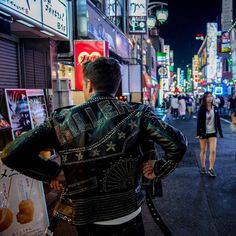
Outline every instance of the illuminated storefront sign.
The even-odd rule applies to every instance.
[[[147,4],[146,0],[129,0],[128,3],[128,10],[129,18],[128,16],[129,22],[129,33],[134,34],[136,33],[141,34],[146,34],[147,30]]]
[[[106,41],[90,40],[76,40],[74,43],[74,52],[75,72],[75,86],[76,90],[83,90],[82,76],[82,65],[87,61],[93,61],[99,57],[108,57],[109,50],[108,49],[108,44]]]
[[[217,69],[217,34],[218,32],[217,27],[217,23],[207,23],[207,81],[209,82],[212,80],[216,79]]]
[[[68,1],[64,0],[53,1],[51,0],[36,0],[32,1],[22,0],[0,0],[0,8],[10,13],[14,16],[16,16],[24,20],[40,27],[51,31],[68,39],[69,38],[68,19],[68,15],[69,11],[68,6]]]
[[[105,1],[105,5],[106,11],[105,9],[106,15],[115,25],[119,26],[121,25],[122,17],[122,10],[124,6],[122,5],[124,4],[123,1],[119,0],[107,0]]]
[[[223,32],[221,38],[221,51],[222,53],[226,53],[230,52],[230,37],[228,32]]]
[[[167,61],[166,54],[167,53],[157,52],[156,56],[157,54],[157,65],[162,65],[166,64]]]
[[[231,51],[232,55],[231,53],[232,63],[232,77],[235,81],[236,79],[236,29],[232,29],[231,34]],[[235,83],[236,85],[236,80]]]

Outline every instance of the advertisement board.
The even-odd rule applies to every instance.
[[[5,92],[6,101],[10,124],[12,129],[12,133],[13,139],[17,137],[22,133],[30,130],[36,126],[44,122],[44,121],[47,116],[47,110],[44,92],[42,89],[6,89]]]
[[[51,31],[68,39],[69,39],[69,28],[68,17],[69,13],[68,2],[67,0],[59,0],[55,1],[47,0],[36,0],[32,1],[22,0],[0,0],[0,9],[10,13],[14,16],[16,16],[32,24],[47,30]]]
[[[17,137],[22,133],[30,130],[33,128],[29,109],[29,105],[27,96],[26,91],[25,89],[6,89],[5,92],[7,107],[10,124],[12,129],[12,133],[13,139]]]
[[[208,81],[213,80],[216,78],[217,70],[217,36],[218,32],[217,27],[217,23],[207,23],[207,76],[206,76]]]
[[[47,211],[42,182],[33,179],[20,174],[13,170],[0,163],[0,236],[35,236],[33,235],[41,236],[45,236],[45,230],[49,223]]]
[[[75,72],[75,89],[80,91],[83,90],[82,66],[85,62],[89,61],[93,61],[99,57],[108,57],[109,55],[108,42],[104,41],[94,40],[77,40],[75,41],[74,42],[74,52]]]
[[[128,3],[128,14],[129,32],[131,34],[146,34],[147,32],[147,1],[145,0],[129,0]]]
[[[18,172],[7,167],[0,162],[0,236],[45,236],[45,231],[49,224],[47,210],[42,182],[33,179],[23,175]],[[9,119],[14,139],[21,134],[44,122],[47,115],[46,102],[45,103],[44,91],[40,89],[26,90],[28,89],[6,89],[5,92]]]

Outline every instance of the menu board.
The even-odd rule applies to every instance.
[[[46,205],[43,189],[42,182],[33,179],[20,174],[0,163],[0,236],[45,236],[45,230],[49,224]]]
[[[42,182],[23,175],[18,172],[7,167],[4,164],[0,163],[0,236],[45,236],[45,231],[49,224],[44,192]],[[19,136],[23,132],[25,132],[43,123],[47,115],[46,101],[43,90],[37,89],[30,90],[24,89],[6,89],[5,93],[8,112],[10,124],[12,128],[13,139]]]

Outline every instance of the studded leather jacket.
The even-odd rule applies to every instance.
[[[177,164],[182,158],[186,150],[187,142],[183,134],[179,131],[160,120],[147,106],[140,104],[131,104],[118,101],[114,97],[101,93],[97,93],[92,98],[82,105],[60,109],[56,110],[46,122],[18,138],[5,148],[2,154],[2,161],[8,166],[15,169],[24,174],[40,180],[49,182],[56,177],[62,168],[66,179],[66,186],[65,197],[71,201],[73,211],[72,216],[72,223],[76,225],[82,225],[97,221],[103,221],[121,217],[130,214],[140,207],[144,197],[140,185],[140,179],[141,173],[140,166],[144,161],[143,154],[141,146],[148,140],[152,140],[163,148],[165,152],[165,156],[155,164],[154,171],[158,178],[164,177],[174,170]],[[38,153],[44,148],[54,148],[60,156],[61,162],[60,166],[51,160],[46,161],[39,158]]]

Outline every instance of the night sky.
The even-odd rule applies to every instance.
[[[221,0],[170,0],[166,1],[161,1],[168,3],[168,7],[169,15],[167,22],[160,26],[160,36],[165,39],[165,44],[169,44],[172,50],[174,50],[174,57],[175,67],[177,66],[182,68],[188,64],[191,64],[192,56],[196,54],[202,42],[195,40],[195,35],[198,33],[206,34],[206,23],[219,21],[221,13]]]

